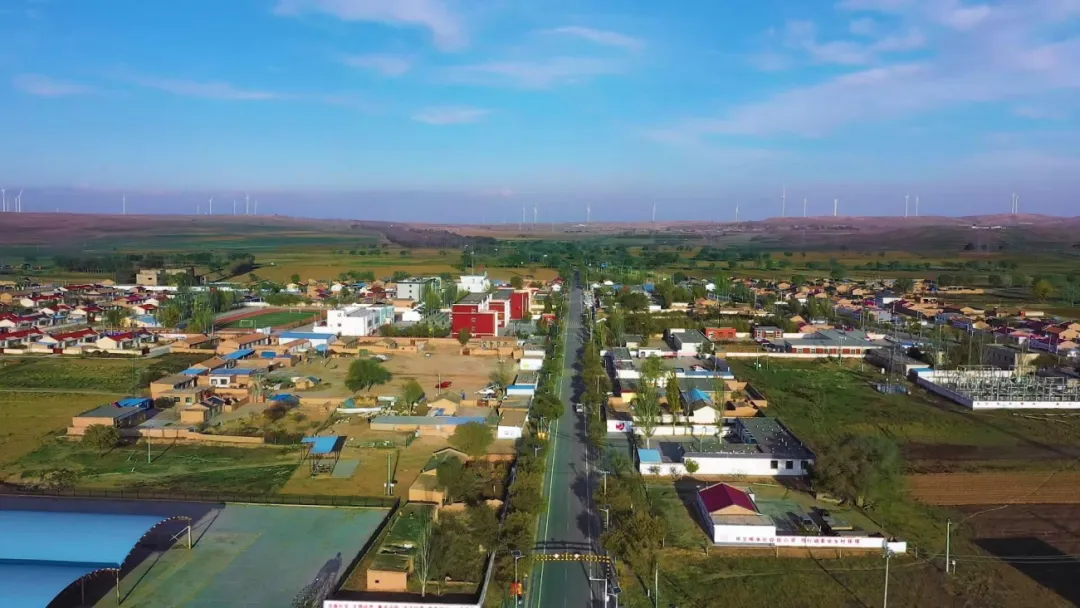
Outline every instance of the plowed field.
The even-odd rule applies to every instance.
[[[1080,473],[1074,472],[1052,473],[1034,471],[1030,472],[989,473],[952,473],[913,475],[908,478],[909,489],[915,498],[924,503],[938,505],[986,505],[1009,504],[1080,504]]]

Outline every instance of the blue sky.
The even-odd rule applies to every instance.
[[[831,212],[831,200],[839,196],[843,213],[903,214],[903,194],[920,194],[928,209],[943,214],[1008,211],[1011,191],[1020,191],[1025,211],[1078,214],[1080,185],[1080,0],[791,0],[654,2],[650,0],[196,0],[168,4],[142,0],[0,0],[0,74],[9,85],[0,90],[0,186],[27,189],[23,208],[62,206],[83,197],[91,211],[127,192],[134,211],[164,212],[213,195],[224,201],[245,191],[258,193],[264,209],[276,213],[444,221],[516,220],[522,206],[541,205],[543,219],[576,220],[591,201],[594,219],[646,219],[656,201],[660,218],[732,219],[738,201],[743,219],[779,215],[782,187],[800,214],[802,197],[810,198],[810,214]]]

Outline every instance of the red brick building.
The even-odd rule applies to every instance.
[[[469,294],[453,305],[451,317],[453,335],[457,337],[462,329],[467,329],[472,336],[485,337],[497,335],[499,329],[505,325],[505,315],[509,315],[509,301],[493,305],[492,295],[479,293]]]

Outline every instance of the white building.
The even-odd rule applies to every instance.
[[[694,460],[698,465],[697,475],[738,475],[752,477],[768,477],[801,476],[808,474],[814,462],[814,454],[778,422],[771,418],[736,418],[734,429],[727,435],[719,449],[697,452],[686,449],[695,447],[694,441],[658,441],[658,448],[638,450],[639,470],[643,475],[686,475],[685,460]]]
[[[392,306],[375,306],[359,304],[354,304],[334,309],[328,311],[325,324],[313,326],[312,331],[316,333],[355,337],[374,335],[382,325],[393,323],[394,319],[394,310]]]
[[[395,283],[397,287],[396,296],[399,299],[407,299],[419,302],[421,301],[429,289],[438,289],[439,278],[435,277],[425,277],[419,278],[413,277]]]
[[[457,283],[458,290],[463,292],[472,293],[485,293],[489,291],[491,287],[490,281],[486,273],[479,275],[461,275]]]

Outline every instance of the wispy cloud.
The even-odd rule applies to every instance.
[[[1016,107],[1037,103],[1053,95],[1073,95],[1080,87],[1080,37],[1058,37],[1047,43],[1048,34],[1080,19],[1080,3],[1073,0],[1028,0],[1000,3],[978,18],[963,13],[964,6],[957,0],[848,0],[843,7],[865,11],[877,11],[912,28],[908,34],[881,37],[868,42],[849,40],[819,42],[813,24],[794,22],[785,29],[812,58],[836,64],[859,66],[856,70],[809,85],[795,87],[755,102],[733,106],[722,112],[684,120],[656,130],[670,141],[686,141],[718,135],[773,136],[791,134],[814,138],[852,124],[881,122],[978,104],[1009,104]],[[887,52],[922,47],[916,59],[889,62]],[[934,35],[923,39],[921,31],[948,37],[938,44]]]
[[[405,57],[392,55],[371,54],[369,55],[354,55],[348,56],[343,59],[344,63],[352,67],[374,71],[385,76],[400,76],[411,70],[411,60]]]
[[[416,113],[411,117],[415,121],[433,125],[451,125],[471,123],[477,122],[490,114],[490,110],[470,107],[437,107],[423,110]]]
[[[784,36],[785,46],[795,51],[805,53],[812,62],[843,65],[863,65],[873,63],[885,54],[907,52],[922,48],[926,43],[926,37],[917,29],[892,34],[868,41],[844,39],[823,41],[819,39],[816,24],[809,21],[790,21],[785,25]],[[864,32],[874,32],[873,26],[862,25],[854,27]],[[861,33],[860,36],[872,36],[872,33]]]
[[[258,101],[288,98],[288,95],[272,91],[240,88],[223,81],[200,81],[139,76],[129,78],[133,83],[146,88],[155,89],[181,96],[210,99],[237,101]]]
[[[77,95],[89,93],[94,91],[93,87],[68,81],[60,80],[39,74],[23,74],[15,76],[12,80],[12,85],[15,89],[27,94],[42,97],[60,97]]]
[[[644,41],[638,38],[616,32],[580,26],[563,26],[546,31],[552,34],[568,36],[577,38],[601,45],[636,50],[644,47]]]
[[[624,69],[621,63],[605,59],[576,57],[556,57],[550,59],[531,61],[495,61],[454,67],[449,69],[446,74],[450,80],[464,83],[537,89],[544,89],[583,82],[597,76],[619,73]]]
[[[308,13],[319,13],[329,15],[345,21],[371,22],[397,26],[423,27],[430,32],[437,47],[444,50],[456,50],[468,45],[468,37],[462,20],[450,8],[445,0],[278,0],[274,12],[279,15],[292,16]]]

